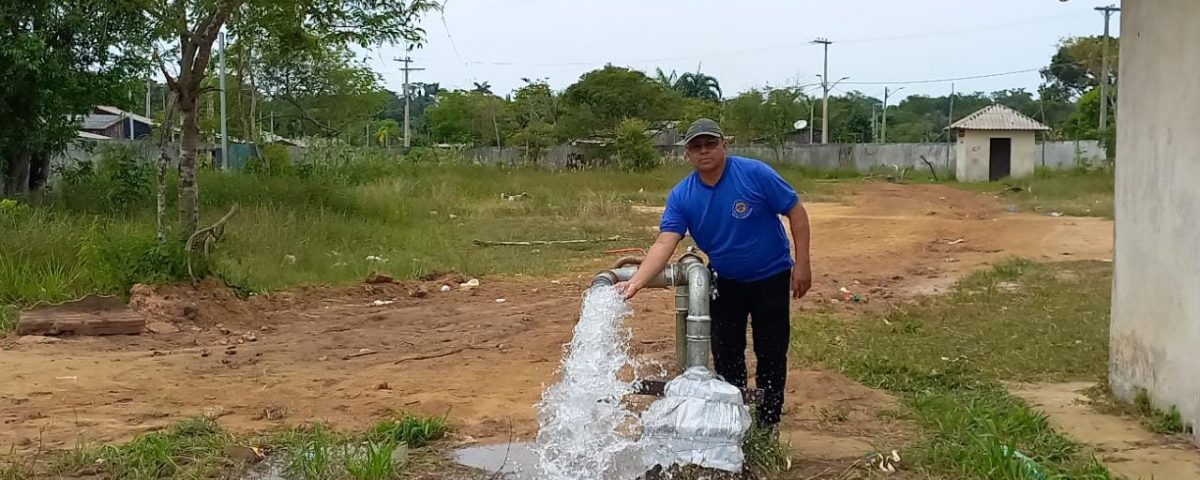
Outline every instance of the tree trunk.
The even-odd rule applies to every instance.
[[[47,183],[49,174],[50,160],[50,156],[44,153],[40,153],[32,156],[31,160],[29,180],[29,187],[30,191],[38,191]]]
[[[16,196],[28,193],[29,189],[30,179],[31,153],[27,151],[20,151],[16,154],[9,157],[4,170],[3,181],[4,184],[3,193],[8,196]]]
[[[187,95],[181,95],[179,104],[182,121],[182,134],[180,146],[179,169],[179,202],[181,233],[185,236],[195,232],[199,222],[198,189],[196,176],[197,172],[197,156],[199,145],[198,105],[194,98]]]

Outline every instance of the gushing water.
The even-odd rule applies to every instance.
[[[644,471],[638,438],[622,433],[622,427],[636,421],[636,417],[623,405],[622,398],[630,391],[631,383],[620,379],[619,372],[629,362],[627,347],[631,332],[623,324],[623,319],[632,313],[614,286],[597,286],[585,293],[581,315],[560,367],[561,381],[545,391],[538,407],[539,432],[534,450],[539,459],[539,478],[550,480],[602,480],[635,478]]]

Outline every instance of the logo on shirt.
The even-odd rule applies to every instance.
[[[748,217],[752,211],[752,209],[747,201],[741,200],[736,200],[733,204],[732,214],[734,218],[740,219],[744,219]]]

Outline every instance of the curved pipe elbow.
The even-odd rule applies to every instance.
[[[645,258],[634,256],[627,256],[619,259],[615,262],[612,268],[615,269],[619,269],[628,266],[640,266],[644,259]]]

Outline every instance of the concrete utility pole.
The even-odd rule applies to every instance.
[[[411,67],[412,61],[410,57],[406,56],[402,58],[396,58],[395,60],[403,63],[402,71],[404,72],[403,88],[405,105],[404,114],[404,148],[411,148],[410,131],[410,108],[409,71],[422,71],[426,68]]]
[[[1107,129],[1107,121],[1109,101],[1108,100],[1108,90],[1110,77],[1109,62],[1109,52],[1110,20],[1113,13],[1120,11],[1120,8],[1113,6],[1097,7],[1094,9],[1103,13],[1104,17],[1104,32],[1102,42],[1102,69],[1100,82],[1101,94],[1101,106],[1099,124],[1099,131],[1102,137]]]
[[[151,79],[147,76],[146,83],[146,94],[145,109],[146,111],[145,116],[149,118],[151,115],[151,103],[152,99],[151,92],[152,83]]]
[[[221,161],[219,168],[228,168],[229,164],[229,158],[227,120],[226,77],[225,59],[226,55],[226,36],[225,32],[221,32],[219,39],[219,43],[220,97],[220,111],[221,119],[220,123],[221,133]]]
[[[824,63],[822,79],[823,100],[822,137],[822,144],[828,144],[828,99],[830,88],[828,78],[828,53],[829,45],[834,43],[825,38],[816,38],[812,43],[824,45]]]
[[[888,87],[885,87],[885,93],[883,103],[881,134],[880,143],[886,143],[887,123],[887,114],[888,100],[891,93],[894,93],[904,89],[906,87],[901,87],[891,92]]]

